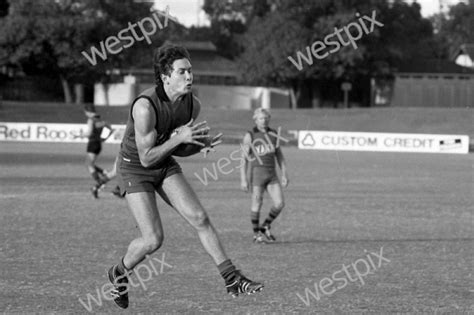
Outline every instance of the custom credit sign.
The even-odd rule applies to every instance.
[[[299,132],[298,139],[298,148],[303,149],[330,150],[369,151],[394,152],[413,152],[436,153],[468,153],[469,145],[469,137],[466,135],[445,135],[423,134],[407,134],[385,133],[351,132],[343,132],[311,131],[304,130]]]
[[[87,128],[86,124],[66,124],[44,123],[0,123],[0,141],[19,141],[42,142],[79,142],[77,143],[87,142],[87,138],[85,134]],[[106,143],[120,143],[124,133],[125,125],[112,125],[113,133],[106,141]]]

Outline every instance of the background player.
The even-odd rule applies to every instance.
[[[171,155],[187,156],[198,152],[204,147],[212,147],[219,141],[217,136],[210,140],[206,133],[210,130],[206,122],[193,124],[193,120],[199,115],[200,103],[192,94],[192,83],[193,79],[189,54],[184,48],[176,46],[164,46],[155,52],[154,63],[156,87],[143,91],[132,104],[119,156],[118,169],[120,188],[139,227],[141,236],[131,242],[125,255],[118,264],[111,267],[108,273],[109,278],[116,288],[113,293],[117,304],[123,308],[128,307],[128,281],[127,276],[132,269],[161,246],[163,241],[163,229],[156,201],[156,192],[182,216],[196,231],[204,248],[212,258],[225,281],[227,292],[233,296],[243,293],[250,294],[261,290],[264,285],[247,279],[237,270],[225,253],[217,234],[206,212],[182,172],[181,168]]]
[[[100,115],[95,112],[86,110],[85,114],[88,119],[87,122],[87,126],[86,135],[88,139],[86,161],[86,165],[90,174],[96,183],[91,189],[94,198],[98,198],[98,192],[105,184],[116,176],[116,168],[115,164],[111,171],[108,172],[97,166],[96,163],[97,158],[101,151],[102,147],[102,143],[112,135],[113,131],[110,125],[106,121],[101,119]],[[110,132],[103,139],[102,134],[103,128],[108,128]],[[117,191],[118,187],[116,187],[113,192],[115,195],[119,195]]]
[[[245,192],[249,191],[249,182],[248,177],[250,172],[250,181],[252,192],[251,219],[254,235],[254,242],[259,243],[264,242],[262,234],[271,242],[275,241],[275,237],[270,232],[271,223],[280,213],[284,206],[284,199],[282,190],[282,186],[286,188],[289,182],[285,160],[278,141],[277,132],[269,127],[270,118],[270,114],[268,110],[261,108],[257,108],[254,113],[253,118],[255,122],[253,129],[247,132],[244,137],[243,142],[244,165],[241,169],[241,187]],[[273,202],[268,216],[261,227],[259,224],[260,210],[262,205],[264,192],[266,188]],[[282,175],[280,184],[276,171],[275,159],[280,167]]]

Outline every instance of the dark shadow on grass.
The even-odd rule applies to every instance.
[[[304,240],[284,240],[280,241],[278,240],[274,242],[268,243],[268,242],[263,245],[275,245],[298,244],[303,244],[320,243],[324,244],[329,243],[353,243],[382,242],[386,243],[390,242],[394,243],[403,242],[470,242],[474,241],[474,238],[458,238],[446,239],[440,238],[438,239],[434,238],[430,239],[429,238],[425,239],[368,239],[346,240],[319,240],[315,239],[311,240],[310,239]]]

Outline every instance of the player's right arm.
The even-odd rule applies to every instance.
[[[155,128],[156,122],[155,110],[152,105],[147,99],[142,98],[137,101],[133,107],[132,114],[134,121],[135,135],[135,139],[141,164],[143,167],[147,168],[162,161],[170,155],[176,147],[182,143],[190,143],[202,146],[204,145],[196,140],[204,136],[197,135],[206,128],[205,123],[199,123],[193,126],[192,119],[187,124],[182,126],[176,136],[172,137],[160,145],[156,145],[158,134]]]
[[[89,137],[92,133],[92,131],[94,127],[93,124],[94,126],[94,120],[92,118],[88,118],[87,123],[87,127],[84,135],[85,137]]]
[[[249,162],[248,157],[250,153],[251,141],[251,137],[250,133],[247,132],[244,137],[243,139],[242,150],[242,156],[243,164],[241,168],[240,167],[241,175],[241,189],[246,192],[250,191],[249,190],[249,184],[247,176],[248,172],[248,168]]]

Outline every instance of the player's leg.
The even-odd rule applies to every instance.
[[[91,189],[92,194],[94,198],[98,198],[98,194],[99,190],[105,183],[104,179],[103,170],[95,165],[95,163],[97,159],[98,154],[100,151],[95,145],[91,144],[92,145],[88,145],[88,151],[86,157],[86,166],[89,172],[92,177],[96,182],[96,183]]]
[[[228,259],[219,240],[216,232],[210,221],[208,216],[194,191],[189,184],[182,173],[176,173],[164,179],[161,190],[159,190],[160,195],[185,219],[195,228],[202,243],[205,249],[217,265]]]
[[[242,293],[251,294],[259,291],[263,288],[263,284],[251,281],[241,274],[227,257],[216,231],[212,225],[208,216],[197,197],[194,191],[189,184],[182,173],[176,173],[165,178],[162,184],[162,188],[159,192],[163,197],[165,201],[169,202],[177,212],[191,224],[196,230],[203,246],[207,252],[213,259],[221,275],[224,279],[226,284],[227,292],[234,297]]]
[[[115,292],[113,290],[114,300],[120,307],[124,308],[128,307],[128,296],[127,277],[130,271],[137,265],[146,258],[146,255],[151,254],[159,248],[163,241],[163,229],[159,213],[157,208],[155,194],[154,192],[139,192],[127,194],[125,198],[141,232],[141,236],[133,240],[130,244],[125,255],[118,264],[111,267],[108,273],[109,279],[115,286]]]
[[[96,154],[92,152],[87,152],[85,163],[88,170],[91,175],[92,176],[94,177],[93,173],[97,171],[96,168],[95,163],[97,159],[97,154]]]
[[[151,254],[162,246],[163,238],[163,230],[161,220],[156,203],[155,192],[138,192],[136,193],[130,193],[126,195],[127,202],[141,232],[141,236],[132,241],[129,246],[126,254],[123,259],[124,265],[127,269],[132,269],[142,261],[145,259],[146,255]]]
[[[94,141],[89,141],[87,145],[87,150],[86,148],[87,153],[86,160],[86,166],[93,177],[95,180],[97,176],[102,175],[103,175],[103,170],[95,165],[97,158],[101,151],[102,147],[100,142]]]
[[[251,213],[251,221],[254,234],[253,242],[258,243],[262,243],[264,242],[259,221],[260,214],[260,210],[263,202],[264,186],[258,186],[253,184],[252,187]]]
[[[273,204],[267,217],[264,222],[262,226],[264,233],[268,240],[275,241],[275,237],[271,234],[270,229],[272,223],[278,216],[281,212],[284,207],[284,200],[282,188],[278,180],[268,184],[267,190],[272,200]]]
[[[259,222],[260,216],[260,211],[262,206],[263,200],[264,191],[269,179],[269,174],[265,168],[257,167],[253,167],[251,170],[251,185],[252,189],[251,210],[251,220],[254,233],[253,241],[256,243],[264,243],[263,235],[261,231],[261,227]]]

